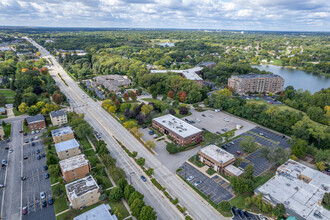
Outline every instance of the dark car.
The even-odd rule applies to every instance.
[[[37,160],[40,160],[41,158],[41,156],[39,155],[37,155]]]
[[[44,171],[48,170],[48,166],[46,164],[44,167]]]
[[[43,200],[42,203],[42,207],[46,207],[47,205],[47,204],[46,200]]]
[[[4,148],[7,150],[10,148],[7,146]]]
[[[215,133],[221,135],[221,132],[216,131],[218,132]]]
[[[28,156],[24,156],[24,158],[22,159],[27,160],[28,158]]]
[[[28,134],[25,132],[22,134],[25,136]]]
[[[227,148],[227,146],[223,145],[221,147],[226,150]]]
[[[53,203],[53,199],[51,198],[49,198],[48,203],[50,205],[54,204]]]
[[[204,114],[201,115],[204,117],[206,117],[206,115]]]
[[[33,141],[32,146],[35,146],[35,143]]]
[[[150,134],[148,135],[153,135],[155,133],[152,131],[147,132]]]
[[[48,179],[49,177],[49,173],[47,173],[44,175],[45,179]]]
[[[245,211],[244,210],[244,214],[247,218],[248,219],[252,219],[252,216],[249,212]]]
[[[22,133],[23,131],[24,130],[19,130],[19,133]]]
[[[238,214],[236,207],[232,207],[231,209],[234,215],[237,216]]]
[[[43,152],[42,157],[46,157],[46,154],[44,153]]]
[[[147,179],[142,175],[141,177],[142,181],[146,182]]]
[[[31,138],[30,137],[30,141],[33,141],[35,139]]]
[[[203,128],[201,129],[205,131],[207,129]]]
[[[40,150],[38,148],[36,151],[36,154],[39,154],[40,152]]]
[[[27,207],[23,207],[22,210],[22,214],[25,215],[27,214]]]
[[[241,209],[237,209],[238,213],[242,219],[243,218],[245,217],[244,213]]]
[[[141,127],[144,129],[148,127],[146,126]]]
[[[24,176],[20,178],[22,179],[20,180],[24,181],[28,178],[25,176]]]
[[[29,143],[29,140],[26,140],[25,143]]]

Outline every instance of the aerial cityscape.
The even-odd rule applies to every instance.
[[[229,0],[222,1],[118,0],[69,1],[3,0],[0,4],[0,158],[0,220],[186,220],[330,220],[330,6],[328,1],[251,1]]]

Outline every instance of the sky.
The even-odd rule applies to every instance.
[[[191,29],[248,30],[291,31],[330,31],[330,0],[0,0],[0,26],[33,26],[56,27],[106,27],[129,28],[168,28]]]

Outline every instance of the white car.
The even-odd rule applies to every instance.
[[[45,198],[45,192],[40,192],[40,198],[43,199]]]
[[[220,109],[215,109],[215,112],[220,112]]]
[[[186,179],[189,181],[193,180],[194,178],[194,176],[190,176]]]
[[[14,151],[11,149],[8,151],[11,153]]]
[[[5,186],[2,184],[0,184],[0,188],[3,188]]]
[[[264,136],[264,134],[263,133],[259,133],[260,136]]]

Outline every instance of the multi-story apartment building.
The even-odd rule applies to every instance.
[[[70,205],[73,209],[78,209],[83,207],[92,205],[98,202],[101,194],[102,188],[98,186],[98,185],[92,176],[88,176],[83,178],[67,184],[65,186],[68,199],[69,199]]]
[[[63,160],[62,159],[59,163],[60,167],[63,177],[66,182],[70,182],[84,177],[91,171],[91,167],[90,163],[86,157],[86,156],[82,154]]]
[[[44,116],[40,114],[38,114],[38,115],[26,117],[26,119],[28,126],[31,131],[46,128],[46,125]]]
[[[73,139],[71,140],[70,140],[62,142],[55,144],[55,148],[59,159],[62,160],[75,156],[81,153],[81,149],[79,143],[75,140],[77,139]]]
[[[184,146],[191,143],[196,142],[198,143],[202,141],[202,130],[201,130],[170,114],[155,118],[152,121],[152,125],[153,127],[166,135],[168,135],[178,144]]]
[[[51,131],[52,137],[55,144],[66,141],[74,139],[74,133],[71,127],[64,127],[62,128],[56,129]]]
[[[248,74],[244,75],[234,75],[230,78],[228,80],[228,87],[232,88],[233,89],[235,93],[239,94],[256,93],[277,93],[283,91],[284,81],[284,80],[281,76],[273,74]]]
[[[64,110],[60,110],[58,111],[54,111],[50,112],[50,118],[53,125],[59,125],[66,124],[68,122],[66,112]]]

